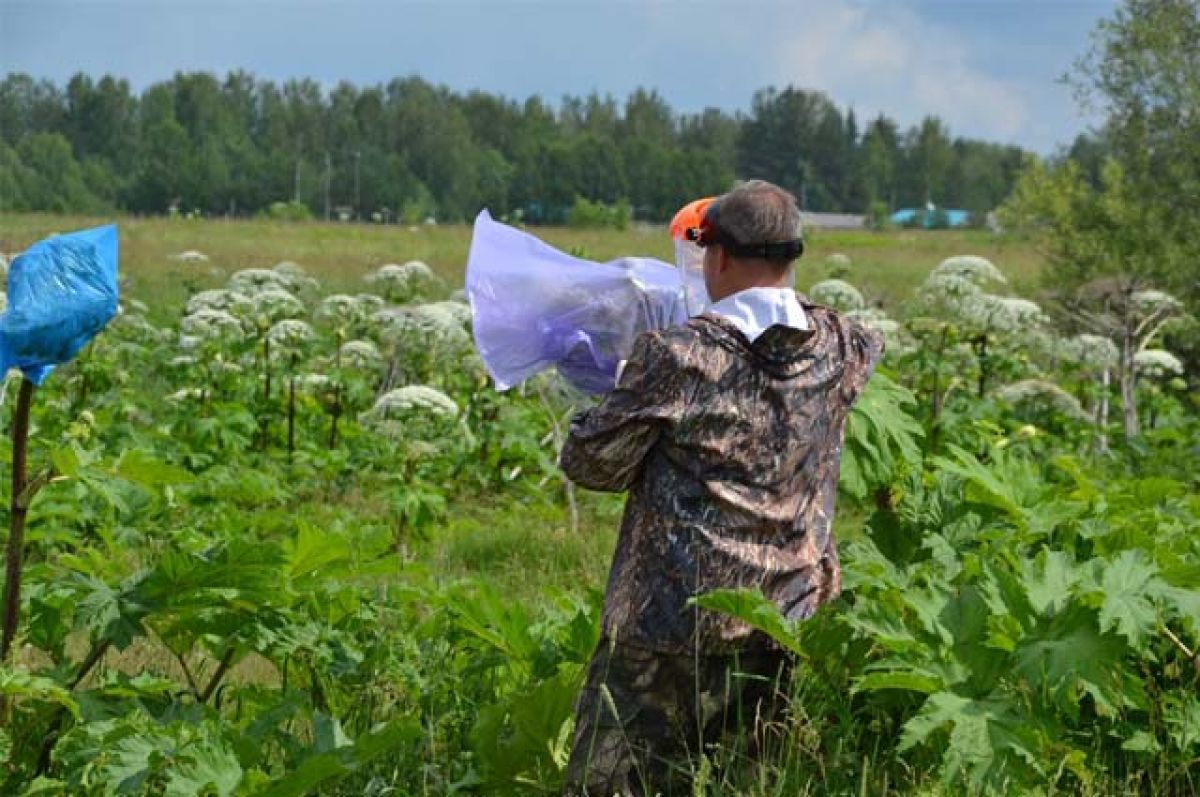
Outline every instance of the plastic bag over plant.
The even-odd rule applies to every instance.
[[[618,362],[629,357],[635,338],[643,331],[684,323],[688,318],[676,267],[651,258],[629,257],[599,263],[567,255],[533,236],[493,220],[485,209],[476,219],[467,267],[466,290],[472,308],[475,345],[498,390],[504,390],[553,365],[576,388],[590,394],[613,389]]]
[[[8,307],[0,317],[0,366],[4,371],[17,366],[34,384],[41,384],[54,365],[67,362],[102,329],[116,313],[118,302],[117,270],[118,240],[116,225],[108,225],[48,238],[33,245],[12,263],[8,277]]]

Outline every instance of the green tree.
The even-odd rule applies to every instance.
[[[0,140],[0,211],[14,211],[29,210],[33,208],[24,194],[24,185],[31,180],[32,176],[16,151]]]
[[[897,173],[900,156],[898,129],[893,121],[881,115],[868,124],[860,147],[859,167],[867,195],[868,203],[884,202],[890,210],[895,210],[897,201]]]
[[[25,179],[20,192],[31,207],[59,212],[95,212],[103,209],[101,202],[88,190],[81,167],[74,157],[69,143],[65,137],[56,133],[37,133],[23,139],[17,149],[21,161],[27,168],[24,172]]]
[[[1200,57],[1200,0],[1125,0],[1110,19],[1098,24],[1090,52],[1077,62],[1072,79],[1086,101],[1106,114],[1103,137],[1113,156],[1119,161],[1137,202],[1151,207],[1163,234],[1172,242],[1160,253],[1170,258],[1163,266],[1165,283],[1194,302],[1200,301],[1200,243],[1195,231],[1200,228]]]
[[[948,132],[943,122],[935,117],[925,117],[920,124],[909,129],[905,136],[904,147],[905,155],[902,169],[901,204],[923,206],[930,202],[938,205],[946,205],[949,196],[950,172],[954,162],[954,152]]]

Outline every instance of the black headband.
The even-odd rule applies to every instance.
[[[712,242],[719,244],[732,256],[742,258],[760,258],[773,261],[789,261],[799,258],[804,252],[804,241],[798,238],[786,241],[749,244],[738,241],[722,228],[713,227]]]
[[[714,243],[719,244],[732,256],[742,258],[760,258],[772,261],[786,262],[799,258],[804,253],[804,243],[802,238],[774,242],[756,243],[745,243],[738,240],[720,225],[718,218],[720,201],[710,204],[704,216],[704,225],[709,229],[702,232],[700,237],[703,244]]]

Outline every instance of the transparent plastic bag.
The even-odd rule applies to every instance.
[[[0,316],[0,365],[5,370],[17,367],[35,384],[41,384],[55,365],[67,362],[102,329],[117,312],[118,300],[117,270],[118,242],[116,225],[108,225],[48,238],[35,244],[15,259],[9,269],[7,285],[7,309]]]
[[[648,258],[630,257],[599,263],[568,255],[524,232],[492,220],[486,209],[476,218],[467,269],[467,293],[472,309],[476,347],[498,390],[505,390],[552,366],[576,388],[591,395],[613,389],[619,362],[630,356],[635,338],[644,331],[685,323],[688,316],[677,269],[670,264]]]

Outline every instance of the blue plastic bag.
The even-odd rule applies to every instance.
[[[5,373],[12,367],[19,368],[30,381],[40,385],[55,365],[67,362],[102,329],[117,312],[118,302],[117,268],[118,258],[118,239],[116,225],[108,225],[48,238],[35,244],[14,260],[9,269],[7,289],[7,310],[0,315],[0,365]]]
[[[477,350],[498,389],[504,390],[551,366],[576,388],[591,395],[612,390],[619,362],[630,355],[635,338],[643,331],[685,323],[688,316],[677,269],[673,265],[649,258],[630,257],[599,263],[570,256],[524,232],[492,220],[486,209],[476,217],[467,268],[466,287],[473,314],[473,327]]]

